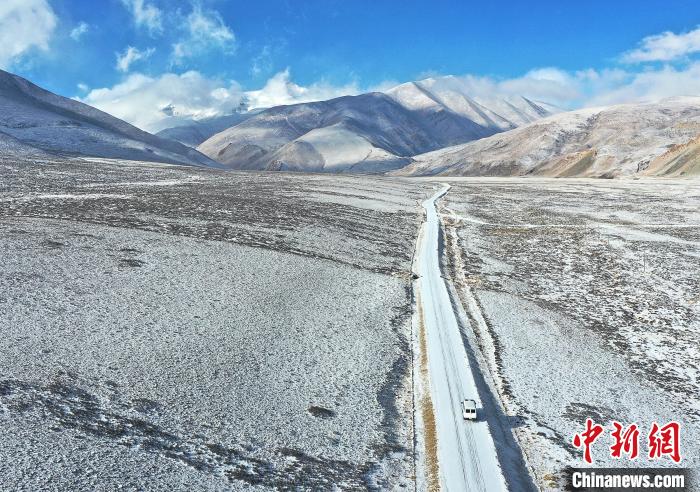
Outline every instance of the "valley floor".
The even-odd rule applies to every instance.
[[[493,410],[486,418],[504,471],[526,466],[539,489],[562,486],[562,469],[581,462],[581,452],[569,444],[589,416],[602,425],[638,423],[644,433],[652,422],[681,422],[683,466],[700,468],[700,332],[700,183],[689,181],[610,181],[522,179],[423,179],[220,171],[108,160],[0,162],[0,452],[1,489],[115,490],[116,486],[136,490],[398,489],[435,485],[414,460],[414,442],[421,466],[430,466],[430,411],[423,413],[414,432],[415,387],[424,396],[426,378],[413,372],[420,337],[412,336],[413,295],[411,266],[423,211],[420,204],[449,182],[451,189],[437,204],[445,228],[441,240],[443,265],[484,406]],[[593,447],[596,466],[616,466],[602,440]],[[523,452],[503,452],[519,443]]]

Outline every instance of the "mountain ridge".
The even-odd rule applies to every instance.
[[[454,81],[440,82],[434,78],[399,85],[385,92],[371,92],[354,96],[343,96],[329,100],[274,107],[212,136],[197,147],[202,153],[232,169],[283,170],[329,172],[386,172],[409,164],[413,156],[433,150],[486,137],[537,119],[552,111],[524,97],[501,100],[498,104],[507,117],[493,111],[469,96]],[[341,137],[347,139],[340,156],[332,144],[340,144]]]
[[[84,156],[114,158],[204,166],[220,167],[217,163],[193,149],[178,143],[155,136],[86,104],[54,94],[19,76],[0,70],[0,131],[23,145],[25,153],[31,147],[41,152],[61,156]]]
[[[582,109],[553,115],[524,126],[480,140],[414,156],[412,163],[394,173],[400,175],[518,176],[529,175],[564,177],[617,177],[639,175],[662,175],[695,171],[694,147],[700,134],[700,97],[689,96],[669,98],[656,102],[632,103]],[[679,155],[687,161],[678,164]],[[668,171],[675,163],[679,165],[672,171]],[[675,148],[677,153],[668,153]]]

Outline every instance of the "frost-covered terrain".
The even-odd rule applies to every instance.
[[[411,260],[421,214],[419,204],[434,186],[392,179],[304,175],[223,173],[204,169],[110,161],[2,162],[0,166],[0,403],[0,467],[3,488],[14,490],[114,490],[119,486],[131,490],[314,489],[411,488],[413,479],[410,326],[411,310],[410,279]]]
[[[379,173],[406,166],[414,155],[482,138],[529,123],[558,111],[545,103],[537,103],[522,97],[503,97],[496,93],[487,98],[473,97],[465,83],[452,76],[403,84],[383,93],[370,93],[322,101],[271,108],[206,140],[197,149],[230,168],[329,172],[364,172]]]
[[[642,456],[633,466],[672,466],[668,458],[653,463],[646,459],[646,434],[654,421],[664,424],[675,419],[682,424],[682,467],[700,468],[700,276],[700,184],[690,181],[502,180],[498,179],[450,179],[451,189],[443,200],[443,216],[451,276],[477,335],[473,341],[479,346],[496,392],[500,395],[540,487],[563,486],[561,471],[567,466],[583,463],[581,451],[571,445],[573,434],[582,431],[587,417],[609,427],[613,420],[641,425],[640,452]],[[609,432],[593,446],[593,455],[596,466],[632,466],[631,462],[609,458]]]
[[[698,175],[700,168],[696,141],[700,133],[700,97],[678,97],[651,103],[642,103],[583,109],[554,115],[515,129],[470,143],[442,149],[415,157],[414,162],[397,173],[404,175],[502,176],[533,175],[559,177],[611,177],[644,174],[672,176],[687,175]]]
[[[219,167],[215,162],[198,152],[177,142],[157,137],[83,103],[62,97],[45,90],[18,76],[0,70],[0,155],[5,158],[12,156],[20,158],[45,154],[74,155],[129,159]]]
[[[439,468],[433,404],[438,385],[422,372],[429,364],[425,333],[412,333],[413,300],[411,265],[422,214],[420,203],[442,187],[435,180],[314,174],[236,172],[106,159],[54,159],[7,138],[7,145],[24,152],[27,159],[0,159],[0,410],[0,471],[7,489],[112,490],[116,488],[160,490],[327,489],[403,489],[432,484]],[[526,465],[540,487],[560,487],[565,467],[584,463],[571,441],[589,417],[608,427],[613,420],[642,427],[641,454],[650,423],[681,422],[683,466],[699,469],[700,403],[700,185],[690,180],[580,180],[444,178],[452,186],[438,204],[445,227],[441,243],[448,290],[460,300],[455,306],[481,406],[480,426],[489,428],[506,481],[529,487]],[[610,459],[608,434],[592,450],[596,466],[631,465]],[[672,462],[641,459],[634,464],[668,466]],[[689,144],[674,159],[696,152]]]

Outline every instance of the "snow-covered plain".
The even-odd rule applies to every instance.
[[[52,160],[41,153],[30,161],[0,160],[0,426],[0,470],[4,489],[114,490],[118,485],[138,490],[401,489],[429,485],[429,478],[413,459],[414,443],[422,467],[428,443],[413,389],[425,390],[425,381],[412,373],[417,339],[411,345],[411,265],[422,215],[420,203],[442,186],[433,180],[289,173],[231,173],[216,170],[103,159]],[[442,269],[455,304],[481,407],[501,466],[511,489],[530,490],[527,467],[539,488],[563,487],[562,469],[582,463],[581,452],[569,444],[588,416],[609,427],[612,420],[648,427],[653,422],[681,421],[683,466],[700,468],[700,382],[700,185],[691,181],[651,180],[632,181],[444,178],[452,187],[439,204],[444,226]],[[630,466],[609,458],[609,439],[596,443],[593,455],[598,466]],[[633,465],[672,465],[640,459]]]
[[[173,490],[368,489],[412,489],[414,471],[411,383],[411,260],[421,215],[419,204],[433,186],[392,179],[307,175],[232,173],[174,166],[74,160],[51,163],[0,162],[0,375],[0,470],[3,488],[14,490]]]
[[[676,466],[667,458],[655,462],[646,458],[646,435],[652,423],[681,422],[683,467],[700,468],[700,304],[700,183],[668,180],[622,181],[457,178],[448,180],[452,188],[442,201],[452,279],[465,308],[471,314],[474,343],[478,344],[494,390],[500,395],[539,487],[563,487],[562,470],[567,466],[583,466],[582,452],[571,445],[574,434],[583,430],[587,416],[609,428],[593,449],[594,466]],[[634,462],[610,458],[610,427],[613,419],[627,425],[635,422],[641,427],[640,458]]]

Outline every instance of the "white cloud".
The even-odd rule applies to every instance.
[[[272,51],[270,45],[265,45],[259,53],[252,60],[252,65],[250,71],[251,74],[256,77],[260,75],[264,72],[269,72],[272,68]]]
[[[116,56],[117,60],[116,65],[117,70],[124,72],[128,72],[131,64],[137,61],[145,59],[151,56],[155,52],[155,48],[149,48],[143,51],[130,45],[123,53],[117,53]]]
[[[670,62],[659,66],[646,66],[641,69],[616,66],[600,70],[592,69],[569,71],[554,67],[546,67],[534,69],[519,77],[503,79],[473,75],[454,77],[455,82],[463,85],[466,93],[485,98],[495,95],[522,96],[556,105],[566,109],[634,102],[653,101],[675,96],[700,96],[700,60],[691,60],[686,56],[700,51],[700,27],[684,34],[664,33],[642,39],[637,50],[625,53],[620,59],[627,62]]]
[[[605,105],[641,101],[653,101],[676,96],[700,96],[700,61],[689,64],[681,68],[665,66],[655,70],[650,70],[634,73],[626,73],[623,79],[610,84],[595,92],[587,100],[585,105]]]
[[[366,90],[353,82],[339,86],[322,81],[305,86],[294,83],[288,69],[271,76],[260,90],[243,91],[235,81],[226,82],[191,71],[180,74],[166,73],[156,77],[150,77],[137,73],[131,74],[122,82],[112,87],[92,90],[81,100],[149,131],[156,131],[192,119],[198,119],[232,113],[244,99],[251,109],[329,99],[340,96],[357,94]],[[686,61],[681,65],[666,65],[640,70],[629,70],[615,67],[601,70],[589,69],[569,72],[556,67],[545,67],[534,69],[518,77],[503,79],[469,74],[451,78],[446,83],[459,85],[464,92],[485,99],[496,96],[523,96],[569,109],[591,106],[654,100],[681,95],[700,95],[700,61]],[[188,18],[187,32],[192,41],[181,53],[186,56],[212,45],[224,48],[236,39],[217,14],[213,16],[196,6]],[[132,62],[150,55],[153,50],[139,51],[130,46],[119,60],[118,67],[126,72]],[[395,83],[385,82],[370,90],[387,90]]]
[[[634,102],[653,101],[673,96],[700,95],[700,61],[691,63],[683,67],[662,66],[658,68],[641,71],[628,71],[617,68],[601,70],[590,69],[577,71],[567,71],[552,67],[536,69],[516,78],[506,79],[468,75],[453,78],[461,83],[466,92],[476,97],[487,98],[500,95],[507,96],[524,96],[534,100],[546,102],[566,109]]]
[[[678,34],[668,31],[659,34],[646,37],[640,42],[639,48],[626,53],[622,57],[623,61],[629,63],[651,62],[658,61],[666,62],[679,59],[694,53],[700,52],[700,27],[686,33]]]
[[[343,95],[351,95],[361,93],[360,89],[354,82],[343,86],[335,86],[321,81],[305,87],[295,84],[290,78],[290,70],[286,69],[270,78],[262,89],[248,92],[246,94],[250,102],[250,108],[261,108],[329,99]]]
[[[180,64],[187,58],[193,57],[213,49],[217,49],[226,53],[232,53],[235,49],[235,34],[225,23],[220,14],[213,10],[203,10],[199,4],[194,4],[192,12],[183,20],[181,28],[186,34],[185,38],[173,44],[172,58],[173,64]]]
[[[57,23],[56,15],[46,0],[1,0],[0,5],[0,68],[6,68],[32,49],[49,50],[49,42]]]
[[[84,22],[80,22],[76,27],[71,30],[70,35],[71,38],[76,41],[79,41],[82,36],[86,33],[87,33],[89,29],[89,25],[88,24]]]
[[[163,32],[162,17],[163,17],[162,12],[158,7],[143,0],[121,0],[125,7],[131,12],[135,24],[140,27],[144,27],[152,34]]]
[[[264,107],[327,99],[342,95],[358,93],[360,89],[354,84],[338,87],[325,83],[318,83],[303,87],[290,81],[289,69],[271,77],[261,90],[244,92],[237,83],[233,81],[226,83],[218,79],[210,79],[195,71],[189,71],[182,74],[167,73],[157,77],[151,77],[138,73],[131,74],[122,82],[110,88],[92,89],[81,101],[98,108],[148,131],[154,132],[177,124],[187,119],[198,119],[229,114],[236,110],[244,98],[251,108]]]
[[[174,125],[178,119],[189,118],[198,119],[231,113],[240,103],[243,93],[235,81],[225,85],[221,80],[207,78],[194,70],[180,74],[167,73],[155,78],[137,73],[131,74],[122,82],[111,88],[94,89],[80,100],[148,131],[156,131]]]
[[[77,84],[77,88],[82,92],[86,92],[89,90],[89,86],[86,84],[81,82]]]

